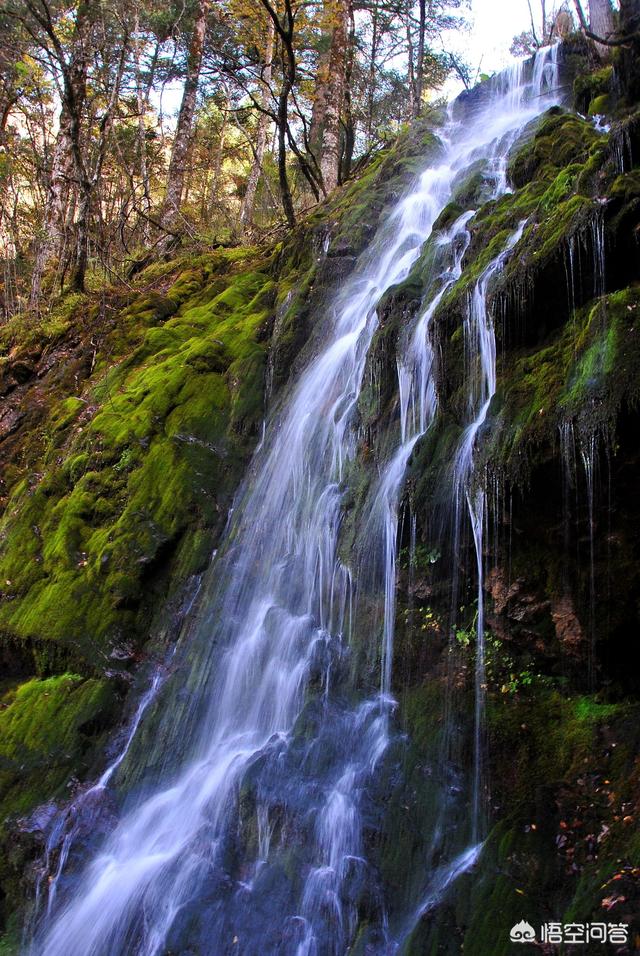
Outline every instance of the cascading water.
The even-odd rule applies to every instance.
[[[486,490],[481,476],[474,475],[474,452],[479,432],[486,423],[489,407],[496,390],[496,344],[493,323],[487,304],[488,291],[492,279],[501,269],[506,259],[521,237],[526,223],[522,222],[501,251],[484,270],[472,293],[464,328],[466,345],[471,365],[479,364],[477,371],[469,376],[470,386],[469,390],[470,406],[474,417],[464,430],[454,463],[454,490],[457,524],[462,498],[466,499],[475,548],[478,580],[477,595],[474,741],[474,759],[472,805],[472,836],[475,844],[481,836],[482,795],[482,727],[484,704],[485,666],[484,613],[484,541],[486,514]]]
[[[51,913],[37,934],[33,952],[53,956],[112,956],[179,951],[335,956],[346,952],[358,927],[357,893],[369,876],[362,830],[370,783],[391,740],[392,678],[398,509],[404,476],[411,452],[438,413],[430,325],[440,300],[460,276],[472,209],[461,215],[445,234],[433,235],[433,266],[423,307],[400,343],[398,362],[400,416],[397,443],[370,494],[352,569],[341,560],[339,549],[343,497],[350,464],[357,452],[357,405],[370,346],[378,323],[376,307],[384,293],[409,275],[462,174],[478,159],[485,160],[494,197],[506,190],[506,153],[525,125],[556,99],[556,49],[539,52],[528,82],[521,64],[503,76],[481,109],[461,122],[453,109],[442,132],[443,151],[437,166],[427,170],[387,219],[332,306],[316,338],[316,352],[270,424],[234,510],[225,545],[212,566],[189,642],[188,701],[176,710],[170,743],[175,752],[172,769],[164,759],[162,784],[138,788],[125,805],[119,823],[80,874],[50,902]],[[485,271],[475,289],[467,332],[469,348],[477,353],[482,374],[469,376],[469,423],[456,458],[453,493],[468,504],[475,537],[481,593],[484,498],[473,481],[474,448],[495,386],[495,343],[486,302],[490,280],[520,238],[517,232]],[[380,691],[362,699],[345,676],[350,634],[359,627],[359,595],[365,590],[380,594]],[[473,824],[465,851],[425,875],[425,894],[400,932],[386,925],[384,901],[379,904],[381,951],[397,949],[418,917],[439,899],[453,880],[477,858],[480,827]],[[475,803],[480,801],[482,674],[477,672]],[[241,822],[251,799],[255,800],[256,837],[253,843]],[[284,880],[289,852],[294,853],[300,877]],[[111,786],[126,762],[126,753],[102,786]],[[245,861],[242,875],[232,868],[233,854]],[[481,667],[482,619],[478,616],[478,660]],[[144,707],[134,727],[145,726]]]

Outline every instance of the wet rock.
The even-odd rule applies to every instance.
[[[571,652],[577,651],[583,643],[585,638],[584,631],[575,611],[572,598],[568,593],[559,598],[553,599],[551,606],[551,614],[557,637],[565,649]]]
[[[494,602],[494,610],[496,615],[504,615],[510,620],[521,624],[534,622],[546,613],[549,608],[549,601],[528,590],[526,583],[523,579],[518,579],[512,582],[508,581],[505,571],[500,567],[495,567],[487,577],[487,588]]]
[[[0,440],[4,439],[16,431],[24,417],[24,412],[18,408],[12,407],[8,407],[0,412]]]

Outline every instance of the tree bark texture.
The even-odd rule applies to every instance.
[[[321,58],[316,81],[310,143],[319,166],[325,195],[329,194],[338,185],[341,153],[341,119],[344,102],[350,27],[352,10],[352,0],[325,0],[324,11],[326,30],[330,38],[328,49]]]
[[[185,175],[191,144],[192,133],[203,54],[210,0],[199,0],[188,55],[186,76],[170,160],[165,198],[161,220],[164,227],[174,226],[178,219],[183,194]]]
[[[47,196],[41,237],[36,246],[34,266],[31,285],[30,306],[37,307],[40,298],[43,276],[48,266],[54,258],[61,256],[67,239],[68,212],[71,194],[76,192],[82,173],[81,127],[87,92],[87,75],[90,59],[90,36],[93,11],[90,0],[85,0],[78,8],[69,58],[65,60],[63,50],[59,51],[58,55],[62,78],[62,100],[58,132],[54,149],[48,183]]]

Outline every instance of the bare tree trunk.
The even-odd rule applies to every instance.
[[[225,110],[223,108],[222,121],[214,156],[211,179],[208,189],[209,190],[208,209],[209,215],[212,215],[218,202],[219,204],[218,194],[223,168],[225,148],[227,138],[228,118],[228,109],[229,103],[228,94],[225,94]]]
[[[257,189],[261,177],[268,136],[269,117],[264,111],[259,117],[254,159],[247,183],[246,189],[241,208],[240,220],[244,227],[252,223]],[[261,107],[266,110],[270,104],[275,29],[273,21],[269,18],[265,54],[265,62],[262,76],[263,86],[261,98]]]
[[[140,58],[140,45],[137,39],[134,43],[136,91],[136,101],[138,116],[137,130],[138,138],[138,149],[139,173],[143,191],[142,206],[145,216],[143,228],[143,238],[146,243],[150,238],[150,225],[148,217],[151,207],[150,182],[147,159],[147,153],[145,115],[148,107],[148,100],[143,89]],[[136,10],[134,25],[134,33],[139,34],[139,18]]]
[[[606,40],[614,31],[613,9],[609,0],[589,0],[589,17],[590,21],[589,25],[592,32]]]
[[[330,50],[326,49],[320,54],[316,72],[309,135],[309,147],[316,161],[317,168],[319,168],[322,151],[322,140],[326,117],[327,101],[327,86],[330,68]]]
[[[413,104],[413,116],[418,117],[421,111],[422,103],[424,64],[425,37],[426,27],[426,0],[419,0],[419,27],[417,52],[415,74],[415,96]]]
[[[80,198],[76,234],[76,251],[71,286],[74,291],[83,292],[85,288],[85,280],[89,251],[89,240],[93,199],[97,187],[100,182],[115,111],[118,103],[124,70],[129,48],[129,33],[123,37],[119,61],[113,80],[108,103],[102,116],[99,127],[99,133],[95,144],[96,150],[93,168],[87,168],[88,164],[86,160],[78,170],[80,185]]]
[[[609,47],[624,44],[624,38],[610,38],[614,31],[612,10],[610,0],[590,0],[589,8],[590,22],[587,22],[580,0],[574,0],[575,6],[581,29],[586,36],[593,40],[596,48],[603,59],[609,55]],[[597,22],[602,25],[603,30],[596,30],[593,25]]]
[[[533,10],[531,4],[531,0],[527,0],[531,26],[531,33],[535,47],[538,48],[543,44],[538,38]],[[543,36],[544,34],[544,25],[543,27]]]
[[[310,135],[310,147],[320,171],[322,190],[326,196],[338,185],[341,150],[341,116],[344,103],[349,29],[352,0],[324,0],[323,12],[324,32],[329,39],[328,49],[320,58],[316,76]]]
[[[8,144],[7,131],[7,126],[11,111],[18,98],[13,89],[5,87],[0,93],[0,150],[6,153]],[[1,228],[6,215],[7,193],[7,187],[10,177],[10,163],[4,163],[0,168],[0,230]]]
[[[37,307],[40,298],[44,274],[51,261],[60,255],[67,239],[68,210],[70,194],[76,187],[74,174],[75,168],[70,128],[71,122],[67,109],[63,105],[61,112],[49,179],[45,209],[41,235],[36,244],[30,296],[30,307]]]
[[[348,46],[346,59],[344,91],[344,129],[345,133],[344,144],[340,174],[340,183],[345,182],[350,173],[355,143],[355,126],[352,108],[351,88],[355,58],[355,48],[356,38],[355,19],[352,5],[350,5]]]
[[[90,0],[84,0],[77,10],[71,53],[67,63],[61,50],[58,55],[63,77],[63,91],[59,125],[49,179],[42,234],[36,248],[30,295],[30,307],[37,307],[40,298],[43,275],[52,258],[60,255],[66,239],[70,193],[76,189],[82,172],[81,135],[82,116],[86,100],[87,74],[90,56],[91,7]]]
[[[621,50],[619,70],[623,94],[630,103],[636,103],[640,97],[640,0],[620,0],[620,29],[623,36],[629,38],[629,42],[623,46]]]
[[[413,44],[411,32],[411,24],[407,18],[406,27],[407,47],[408,69],[409,116],[415,116],[415,111],[417,98],[416,93],[416,81]]]
[[[330,4],[332,27],[328,75],[322,78],[316,93],[323,98],[324,121],[322,125],[322,144],[319,162],[324,193],[328,194],[338,185],[341,150],[341,116],[344,103],[350,17],[352,0],[324,0]]]
[[[371,148],[373,141],[373,118],[375,98],[375,85],[376,65],[379,41],[379,32],[378,28],[379,20],[379,0],[374,0],[372,12],[372,37],[369,57],[368,74],[367,109],[367,149]]]
[[[163,226],[175,225],[179,215],[184,186],[185,172],[191,144],[191,138],[205,39],[207,17],[211,0],[199,0],[188,56],[187,71],[170,160],[165,198],[161,219]]]
[[[42,280],[49,263],[60,254],[65,241],[67,229],[67,214],[70,193],[74,180],[74,162],[70,128],[70,118],[64,105],[60,113],[59,127],[52,158],[41,237],[37,243],[32,277],[30,303],[32,307],[37,306],[41,294]]]
[[[295,225],[295,215],[286,166],[286,135],[288,120],[288,98],[293,85],[288,72],[285,71],[279,97],[278,106],[278,165],[280,190],[283,207],[288,223],[292,229]]]
[[[278,98],[276,117],[278,152],[278,163],[279,185],[282,204],[288,224],[292,229],[295,225],[296,221],[287,168],[287,142],[290,135],[288,120],[288,101],[296,79],[297,65],[293,42],[295,19],[290,0],[284,0],[284,8],[282,20],[279,16],[275,6],[270,0],[260,0],[272,21],[276,32],[281,41],[282,63],[282,81]]]

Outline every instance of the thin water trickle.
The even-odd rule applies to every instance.
[[[589,689],[593,690],[595,679],[596,653],[596,624],[595,620],[596,604],[595,542],[595,490],[597,455],[597,436],[593,433],[581,442],[580,452],[585,474],[587,497],[587,511],[589,546],[589,635],[587,663]]]
[[[169,949],[205,946],[210,939],[236,939],[234,951],[247,956],[344,956],[358,926],[358,887],[371,878],[363,833],[368,791],[391,740],[398,510],[408,460],[437,413],[431,321],[444,294],[459,278],[468,241],[469,209],[442,236],[433,236],[436,266],[424,304],[399,345],[398,366],[400,409],[397,441],[369,497],[352,567],[346,566],[339,549],[345,487],[358,446],[357,405],[378,317],[375,308],[385,292],[408,276],[462,175],[478,158],[486,161],[495,196],[507,190],[506,155],[525,125],[556,100],[557,49],[538,52],[530,80],[522,63],[507,71],[483,108],[462,117],[454,106],[442,134],[442,154],[391,212],[324,317],[318,316],[317,352],[289,390],[288,400],[271,419],[230,519],[225,543],[208,576],[200,613],[192,627],[185,681],[190,696],[164,745],[176,748],[172,765],[163,754],[164,779],[129,797],[119,823],[75,880],[73,892],[55,899],[32,948],[43,956],[150,956]],[[466,334],[471,367],[481,372],[469,375],[469,420],[455,463],[454,493],[467,504],[475,539],[481,594],[485,498],[481,480],[474,473],[475,449],[495,387],[495,341],[487,300],[489,285],[518,240],[522,225],[485,271],[474,291]],[[356,595],[366,586],[380,598],[379,691],[360,701],[355,688],[335,692],[349,652],[349,637],[359,629]],[[442,897],[451,883],[477,860],[479,825],[471,825],[467,848],[425,874],[425,892],[400,935],[393,938],[383,905],[379,919],[386,946],[398,947],[414,921]],[[482,670],[476,680],[474,820],[480,816]],[[257,794],[255,847],[238,822],[251,793]],[[288,848],[298,862],[299,880],[284,881],[282,856]],[[479,613],[477,660],[482,667],[483,625]],[[241,879],[233,868],[234,852],[247,865]],[[448,828],[444,803],[437,833]]]
[[[465,429],[454,462],[454,500],[456,512],[456,522],[460,521],[463,499],[466,503],[471,526],[476,557],[477,585],[476,647],[472,807],[472,844],[477,845],[483,832],[483,728],[486,678],[485,671],[484,572],[484,548],[486,524],[486,488],[483,476],[476,473],[475,458],[478,437],[487,420],[490,405],[496,390],[497,378],[495,329],[488,302],[488,294],[493,279],[499,272],[521,237],[525,226],[524,220],[509,238],[504,247],[485,269],[471,294],[464,330],[469,373],[469,405],[473,417]]]
[[[625,127],[621,130],[617,131],[612,144],[612,150],[617,170],[623,174],[633,167],[633,151],[629,127]]]
[[[573,422],[566,420],[559,425],[560,457],[562,472],[561,476],[563,528],[563,545],[566,559],[570,558],[570,548],[572,513],[571,490],[575,495],[576,485],[576,448],[574,427]],[[567,578],[566,560],[563,564],[563,587],[566,592],[569,586],[569,582]]]

